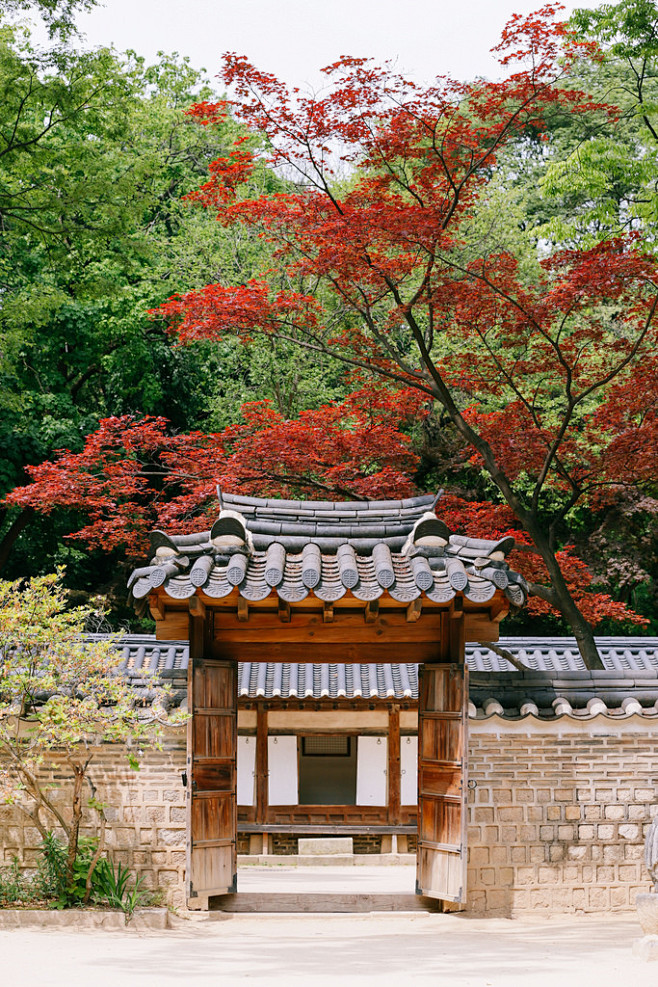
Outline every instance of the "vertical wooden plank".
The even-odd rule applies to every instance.
[[[237,661],[219,661],[198,656],[199,651],[203,652],[205,633],[202,619],[192,617],[190,629],[190,658],[188,670],[188,708],[191,714],[188,724],[188,792],[187,898],[189,908],[207,908],[209,896],[235,892],[237,885]]]
[[[257,724],[255,768],[256,776],[256,796],[255,821],[261,823],[267,823],[268,805],[268,714],[261,703],[257,704]]]
[[[420,667],[419,696],[418,782],[419,793],[417,871],[416,893],[463,904],[466,899],[467,752],[468,668],[462,661],[449,664],[426,664]]]
[[[396,826],[400,821],[401,788],[400,743],[400,719],[399,706],[393,705],[389,709],[388,748],[388,823]]]

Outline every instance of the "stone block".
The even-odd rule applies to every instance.
[[[635,824],[624,824],[619,826],[619,836],[624,839],[631,840],[636,840],[640,839],[640,827]]]
[[[477,867],[489,864],[490,860],[490,852],[488,847],[471,846],[469,850],[469,863],[473,866]]]
[[[159,844],[166,846],[185,846],[186,840],[186,834],[184,829],[158,829],[157,836]]]
[[[300,837],[298,843],[298,852],[300,856],[319,856],[353,854],[353,837],[348,837],[304,838]]]
[[[619,821],[625,819],[625,807],[622,805],[613,804],[611,805],[606,805],[604,809],[604,818],[606,819]]]
[[[658,894],[650,893],[652,894],[637,894],[635,902],[639,921],[645,936],[653,936],[658,937]]]
[[[634,940],[632,948],[633,956],[645,962],[658,961],[658,935],[649,935],[639,939]]]

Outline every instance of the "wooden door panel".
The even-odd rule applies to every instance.
[[[426,664],[420,667],[419,698],[418,790],[418,814],[417,893],[453,902],[464,902],[466,897],[467,749],[468,671],[464,664]]]
[[[461,776],[450,768],[438,767],[431,763],[425,766],[423,770],[423,793],[429,797],[433,796],[452,797],[461,802],[462,787]]]
[[[191,665],[189,676],[189,706],[191,717],[188,726],[188,802],[189,808],[187,880],[190,905],[198,907],[200,903],[206,903],[209,896],[234,892],[236,888],[237,854],[237,662],[196,658]]]
[[[420,747],[420,756],[425,762],[450,763],[461,760],[463,739],[461,718],[449,716],[443,717],[439,714],[434,715],[430,714],[424,717],[424,724]]]
[[[193,743],[196,761],[205,758],[214,759],[227,757],[226,752],[232,751],[233,745],[232,733],[234,728],[233,717],[230,710],[218,709],[211,713],[195,712],[193,727]]]

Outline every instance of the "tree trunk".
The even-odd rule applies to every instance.
[[[69,834],[68,849],[66,867],[66,880],[67,886],[71,886],[73,882],[74,867],[78,849],[79,832],[82,815],[82,792],[85,770],[83,766],[73,763],[74,779],[74,785],[72,805],[72,819]]]
[[[532,524],[525,526],[548,569],[551,582],[550,602],[561,614],[567,622],[574,635],[581,656],[586,667],[591,670],[605,670],[596,645],[592,628],[580,611],[569,590],[554,553],[548,544],[548,540],[537,526]]]
[[[21,510],[17,517],[14,520],[0,542],[0,571],[4,568],[9,558],[12,549],[18,538],[33,517],[34,512],[33,508],[29,507]]]

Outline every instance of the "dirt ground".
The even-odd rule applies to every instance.
[[[66,987],[87,983],[99,987],[203,987],[242,984],[272,987],[307,986],[320,987],[400,987],[407,984],[437,987],[621,987],[657,987],[658,962],[647,963],[632,957],[632,943],[641,933],[635,918],[613,919],[571,918],[541,921],[471,919],[462,915],[426,915],[400,914],[265,916],[215,914],[210,917],[177,920],[175,929],[158,933],[35,930],[21,929],[0,932],[0,982],[25,987]]]

